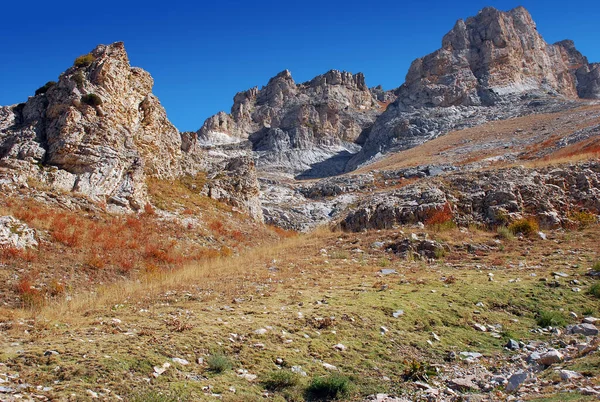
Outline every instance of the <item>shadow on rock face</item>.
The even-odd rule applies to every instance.
[[[310,169],[295,177],[296,180],[312,179],[323,178],[340,175],[344,173],[348,162],[355,154],[351,153],[348,151],[342,151],[321,162],[313,164]]]

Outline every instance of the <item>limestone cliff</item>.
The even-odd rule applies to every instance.
[[[75,65],[60,75],[57,83],[50,83],[38,90],[36,95],[23,104],[6,108],[0,114],[0,164],[11,169],[13,173],[24,173],[59,189],[78,192],[97,200],[103,200],[124,207],[139,209],[145,199],[144,175],[148,174],[161,178],[173,178],[180,174],[181,140],[177,129],[170,123],[162,106],[152,92],[153,80],[149,73],[136,67],[131,67],[123,44],[119,42],[106,46],[101,44],[88,54],[77,59]]]
[[[407,74],[405,83],[396,91],[398,98],[376,121],[367,135],[363,150],[349,162],[347,170],[353,169],[381,153],[391,150],[413,147],[456,128],[471,126],[490,120],[503,119],[532,113],[552,111],[561,102],[575,101],[581,98],[600,99],[600,70],[596,64],[591,64],[575,47],[573,41],[563,41],[553,45],[546,43],[538,32],[534,21],[526,9],[519,7],[507,12],[488,7],[465,21],[459,20],[451,31],[443,37],[441,49],[413,62]]]
[[[366,85],[363,73],[354,74],[332,70],[305,83],[296,84],[289,71],[285,70],[274,77],[261,89],[255,88],[236,94],[230,115],[222,112],[207,119],[198,133],[198,142],[207,146],[227,144],[249,141],[253,150],[259,154],[258,164],[263,168],[295,173],[306,171],[313,165],[341,152],[355,152],[359,149],[355,142],[364,130],[370,127],[381,110],[378,98],[388,100],[391,95],[378,88],[372,92]]]

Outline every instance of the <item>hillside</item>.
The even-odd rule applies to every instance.
[[[231,110],[208,118],[197,132],[178,132],[153,91],[150,73],[131,65],[123,42],[99,46],[79,57],[55,80],[43,85],[24,103],[0,108],[0,401],[56,401],[337,400],[395,402],[411,401],[592,400],[600,399],[600,244],[600,142],[600,71],[567,40],[550,45],[541,37],[529,12],[521,7],[505,12],[490,7],[454,25],[438,50],[413,62],[405,81],[392,91],[366,86],[364,74],[332,70],[299,84],[286,69],[261,86],[237,93]]]

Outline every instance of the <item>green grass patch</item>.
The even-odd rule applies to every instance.
[[[349,377],[336,373],[323,377],[317,377],[313,378],[306,391],[306,396],[308,400],[330,400],[339,399],[347,396],[350,394],[352,383]]]
[[[537,324],[541,327],[548,327],[552,326],[553,327],[562,326],[566,325],[567,321],[563,313],[556,311],[545,310],[547,311],[541,311],[536,319]]]
[[[206,362],[209,370],[215,373],[222,373],[226,371],[232,369],[233,365],[230,359],[225,355],[221,353],[215,353],[208,357]]]

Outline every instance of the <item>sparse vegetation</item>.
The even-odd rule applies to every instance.
[[[589,290],[589,294],[590,294],[595,297],[600,299],[600,282],[597,282],[592,285]]]
[[[312,400],[330,400],[339,399],[347,396],[350,394],[352,382],[347,376],[338,373],[334,373],[327,376],[313,378],[306,392],[307,397]]]
[[[496,232],[499,238],[503,239],[510,240],[514,239],[514,234],[508,227],[504,226],[501,226],[497,227]]]
[[[57,84],[55,81],[48,81],[46,84],[36,90],[35,93],[36,97],[38,95],[44,94],[51,88]]]
[[[524,218],[515,221],[511,223],[508,227],[509,231],[515,235],[521,234],[525,236],[532,236],[539,231],[539,224],[532,218]]]
[[[233,367],[231,360],[224,354],[220,352],[218,352],[209,356],[206,361],[209,370],[215,373],[222,373],[229,370]]]
[[[82,96],[81,98],[81,102],[90,106],[95,107],[102,105],[102,99],[97,95],[92,93],[88,93],[88,94]]]
[[[567,321],[563,313],[556,311],[547,310],[545,311],[540,311],[536,320],[538,325],[541,327],[548,327],[552,326],[553,327],[562,326],[566,325]]]
[[[96,58],[93,54],[89,53],[88,54],[80,56],[75,59],[74,64],[77,67],[87,67],[91,65],[96,59]]]
[[[300,383],[300,379],[299,375],[288,370],[276,370],[268,373],[262,378],[261,383],[267,390],[274,391],[281,391],[287,388],[296,386]]]

